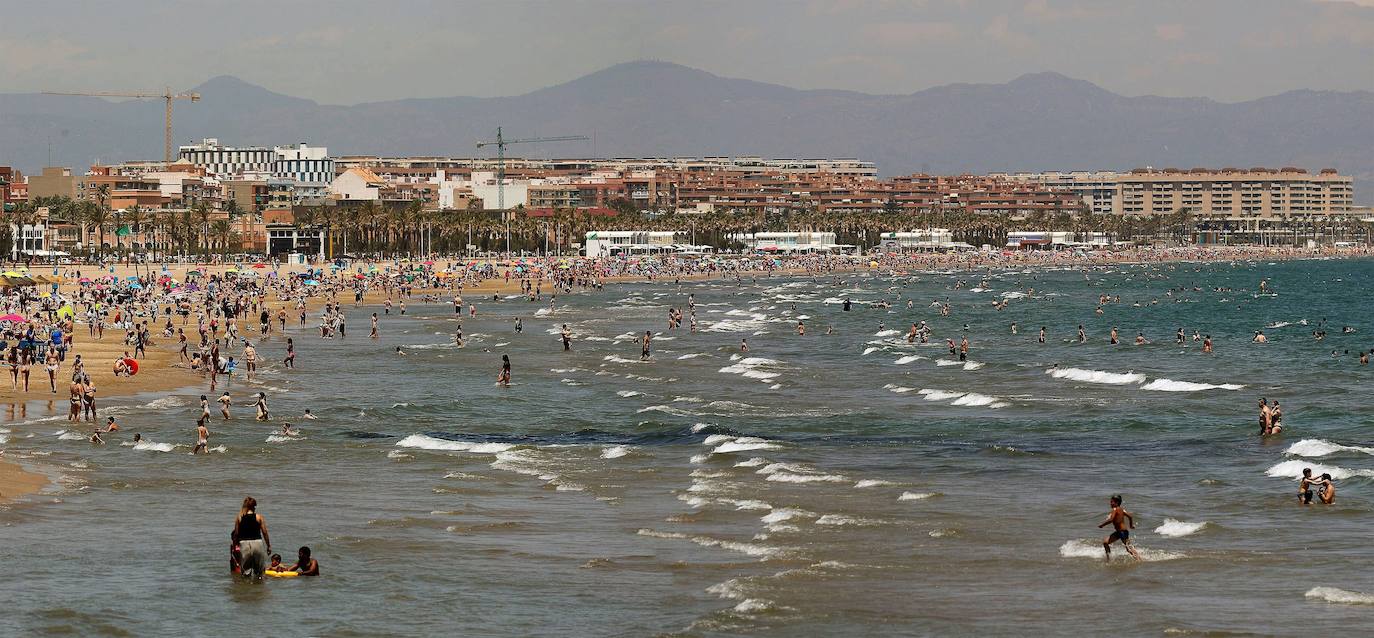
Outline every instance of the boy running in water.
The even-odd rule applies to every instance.
[[[1138,560],[1142,559],[1130,543],[1130,530],[1135,527],[1133,515],[1122,507],[1122,497],[1114,494],[1110,499],[1111,510],[1107,519],[1097,526],[1101,528],[1111,524],[1114,528],[1114,532],[1102,540],[1107,561],[1111,559],[1111,544],[1119,539],[1130,555]]]

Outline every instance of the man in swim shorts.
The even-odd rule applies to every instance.
[[[1111,524],[1114,528],[1114,532],[1102,540],[1107,561],[1111,559],[1111,544],[1119,539],[1133,558],[1142,559],[1130,543],[1130,530],[1135,527],[1133,515],[1122,507],[1122,496],[1113,494],[1109,501],[1111,509],[1107,518],[1097,527],[1101,528]]]
[[[1298,493],[1298,501],[1300,505],[1310,505],[1314,495],[1312,485],[1315,480],[1311,475],[1312,471],[1310,467],[1302,469],[1302,477],[1300,481]]]

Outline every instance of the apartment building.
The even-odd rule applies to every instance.
[[[1273,169],[1260,167],[1247,169],[1231,168],[1155,169],[1146,167],[1123,173],[1094,171],[996,174],[991,176],[1012,182],[1037,185],[1053,190],[1075,193],[1094,213],[1138,216],[1168,214],[1185,209],[1198,217],[1249,219],[1298,218],[1350,214],[1353,207],[1353,179],[1328,168],[1313,174],[1302,168],[1288,167]]]

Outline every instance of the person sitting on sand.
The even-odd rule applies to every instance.
[[[320,570],[318,561],[312,558],[309,546],[302,546],[298,551],[298,559],[296,563],[290,567],[288,571],[295,571],[301,576],[316,576],[320,575]]]
[[[122,358],[117,358],[113,365],[113,371],[115,376],[118,377],[128,376],[129,369],[124,359]]]

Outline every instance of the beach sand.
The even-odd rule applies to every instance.
[[[0,504],[8,503],[22,497],[39,491],[49,483],[49,479],[41,473],[27,471],[16,463],[0,459]]]

